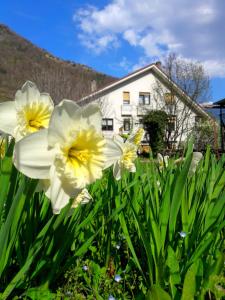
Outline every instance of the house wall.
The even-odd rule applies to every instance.
[[[170,91],[150,70],[140,76],[131,79],[113,89],[100,97],[96,101],[100,103],[103,115],[103,118],[109,119],[113,119],[113,131],[102,131],[106,137],[111,137],[115,134],[122,133],[128,133],[123,128],[123,120],[129,118],[130,118],[133,128],[140,126],[140,121],[145,113],[150,110],[163,109],[168,113],[170,112],[165,103],[163,94]],[[176,97],[176,108],[174,114],[177,114],[177,125],[180,125],[176,134],[179,133],[179,137],[177,139],[182,141],[186,139],[189,132],[194,125],[196,113],[189,109],[180,99]],[[151,96],[150,101],[150,105],[139,105],[139,92],[149,92]],[[130,104],[123,104],[123,92],[130,92]],[[160,92],[157,90],[161,89]]]

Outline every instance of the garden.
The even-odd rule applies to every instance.
[[[109,141],[101,136],[101,116],[98,106],[93,104],[81,107],[66,99],[54,108],[48,94],[40,94],[35,85],[29,82],[16,95],[15,103],[1,104],[1,109],[5,110],[6,119],[0,122],[0,129],[14,138],[5,135],[1,140],[0,194],[0,299],[88,299],[105,300],[146,299],[158,300],[224,299],[225,293],[224,261],[225,197],[225,156],[217,157],[208,147],[203,157],[199,157],[193,150],[193,142],[188,142],[182,158],[177,157],[167,159],[162,156],[154,157],[151,152],[148,158],[142,159],[137,157],[137,151],[143,132],[139,129],[124,142],[119,136]]]

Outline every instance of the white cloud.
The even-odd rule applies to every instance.
[[[84,34],[81,34],[78,36],[83,45],[97,54],[99,54],[111,47],[115,48],[119,47],[119,41],[116,36],[110,34],[106,34],[98,37],[98,39],[97,39],[94,37],[88,37]]]
[[[128,61],[128,59],[126,57],[122,57],[122,59],[119,63],[119,65],[118,63],[119,67],[128,72],[130,72],[130,71],[132,67],[132,65],[130,61]]]
[[[205,68],[208,72],[211,77],[225,77],[225,59],[221,60],[207,60],[203,62],[203,64]]]
[[[125,30],[123,34],[124,39],[128,42],[131,44],[129,45],[136,46],[138,45],[138,42],[140,38],[138,34],[138,32],[137,34],[134,30],[130,29],[127,29],[129,30]]]
[[[144,58],[141,60],[150,60],[154,58],[160,58],[169,51],[176,52],[186,59],[195,59],[203,62],[210,74],[214,76],[225,76],[224,60],[225,38],[225,27],[224,23],[225,15],[225,1],[221,0],[151,0],[135,1],[137,0],[111,0],[110,3],[101,9],[92,6],[88,6],[77,11],[74,17],[81,31],[80,37],[82,42],[85,46],[98,53],[112,47],[118,47],[121,39],[127,41],[132,47],[141,47],[144,52]]]

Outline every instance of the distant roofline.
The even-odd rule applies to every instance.
[[[225,105],[225,98],[222,99],[217,101],[212,104],[214,105]]]
[[[167,74],[156,63],[151,63],[123,77],[104,87],[99,89],[96,91],[84,97],[77,101],[78,104],[82,104],[81,103],[86,101],[91,98],[96,99],[99,94],[103,93],[112,88],[134,77],[147,71],[152,69],[163,79],[170,83],[179,95],[187,101],[187,102],[193,109],[206,118],[214,121],[214,120],[208,113],[204,111],[200,105],[192,100],[190,96],[180,87],[173,81],[169,78]]]

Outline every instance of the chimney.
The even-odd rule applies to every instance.
[[[91,92],[95,92],[97,89],[97,84],[96,80],[92,80],[91,83]]]
[[[157,61],[155,64],[157,67],[161,69],[162,68],[162,64],[161,61]]]

